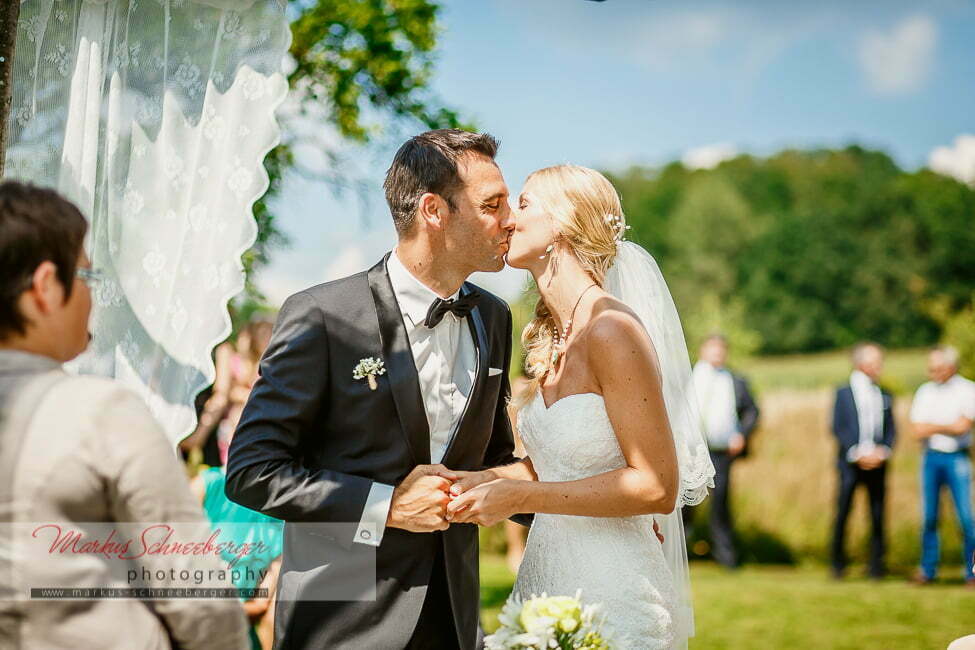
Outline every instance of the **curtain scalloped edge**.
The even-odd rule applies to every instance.
[[[204,346],[203,364],[199,367],[203,372],[204,381],[196,387],[190,387],[190,393],[192,397],[190,423],[185,432],[177,433],[172,445],[176,446],[193,432],[199,424],[194,404],[199,393],[215,382],[216,370],[212,351],[226,339],[232,331],[233,325],[229,310],[229,302],[242,291],[246,285],[246,279],[244,273],[243,256],[256,242],[258,234],[258,225],[253,213],[254,206],[270,187],[270,180],[264,162],[270,152],[280,144],[282,131],[276,113],[287,97],[289,90],[286,74],[281,69],[278,73],[284,82],[283,92],[279,90],[279,96],[267,106],[271,125],[270,135],[267,145],[258,159],[257,188],[251,198],[245,201],[247,218],[250,234],[245,237],[245,242],[235,254],[233,260],[237,268],[239,278],[219,302],[223,325],[219,334]],[[286,33],[281,54],[282,63],[290,48],[293,37],[286,14],[281,14],[284,21],[283,29]]]

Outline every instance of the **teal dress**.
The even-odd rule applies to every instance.
[[[237,560],[233,567],[238,570],[233,585],[239,589],[254,589],[260,586],[262,572],[269,568],[274,559],[281,555],[283,548],[284,522],[232,502],[225,495],[225,476],[222,468],[209,468],[200,473],[205,486],[204,511],[212,524],[232,525],[232,540],[237,543],[248,542],[253,544],[263,542],[263,550],[255,552]],[[253,628],[251,634],[252,647],[256,650],[261,648]],[[225,552],[222,557],[227,562],[236,559],[230,552]]]

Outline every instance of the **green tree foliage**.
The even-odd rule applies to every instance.
[[[768,158],[740,156],[711,170],[688,170],[676,162],[656,171],[636,167],[612,178],[622,193],[632,238],[652,251],[669,279],[692,347],[708,329],[724,329],[741,346],[770,353],[801,352],[847,346],[861,339],[873,339],[893,347],[923,345],[937,341],[947,321],[970,304],[975,270],[975,189],[927,170],[904,172],[885,154],[853,146],[841,150],[785,151]],[[931,305],[937,304],[943,310],[935,315]]]
[[[975,293],[972,293],[970,304],[950,316],[944,325],[943,341],[947,344],[953,345],[959,350],[961,358],[960,371],[963,375],[969,378],[975,377]]]
[[[429,89],[438,32],[439,4],[425,0],[301,0],[292,2],[289,7],[293,40],[289,51],[295,66],[288,79],[291,96],[299,103],[298,115],[282,118],[282,143],[268,154],[264,163],[270,177],[270,189],[254,207],[259,233],[255,246],[243,256],[248,280],[244,297],[233,306],[237,321],[259,308],[263,298],[251,281],[254,271],[266,263],[273,249],[286,243],[270,206],[280,191],[284,175],[297,165],[294,137],[289,131],[289,120],[326,121],[325,127],[350,140],[366,143],[381,132],[380,121],[404,121],[417,123],[422,128],[463,127],[458,114],[446,107]],[[326,140],[316,145],[324,157],[330,158]],[[307,148],[310,142],[306,138],[300,145]]]

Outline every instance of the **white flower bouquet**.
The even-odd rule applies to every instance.
[[[518,595],[513,595],[506,603],[499,615],[501,626],[495,633],[486,637],[484,641],[486,650],[610,650],[610,646],[602,636],[599,623],[599,605],[583,605],[580,599],[581,592],[577,592],[575,597],[559,596],[550,597],[544,594],[523,601]]]

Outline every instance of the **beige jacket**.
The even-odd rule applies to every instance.
[[[0,526],[12,530],[9,522],[174,522],[203,520],[202,509],[192,495],[183,470],[165,436],[140,398],[110,379],[67,375],[55,360],[23,352],[0,350]],[[54,554],[45,563],[18,563],[3,546],[5,537],[0,533],[0,587],[22,594],[18,599],[0,593],[0,648],[138,648],[142,649],[191,648],[248,648],[247,625],[240,603],[231,599],[144,601],[128,599],[78,600],[28,600],[22,596],[31,587],[53,575],[70,575],[74,585],[89,586],[103,577],[96,559]],[[191,556],[165,559],[166,568],[220,567],[216,558]],[[38,401],[28,397],[41,383],[54,381]]]

